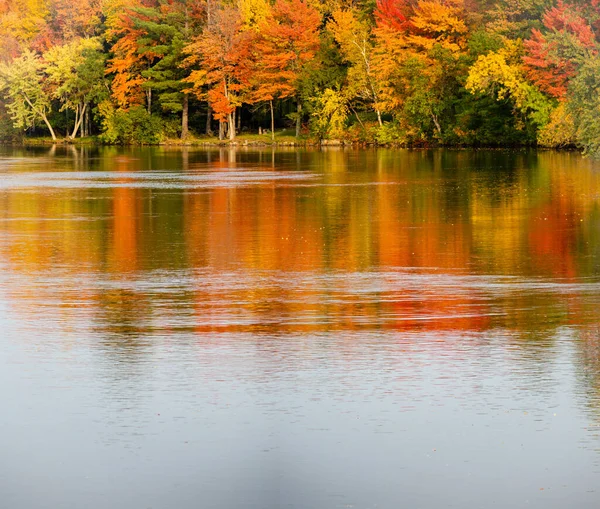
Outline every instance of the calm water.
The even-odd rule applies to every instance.
[[[570,153],[512,151],[291,151],[124,149],[0,149],[0,504],[8,509],[369,508],[596,508],[600,506],[600,165]]]

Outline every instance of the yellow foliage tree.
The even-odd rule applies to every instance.
[[[15,55],[23,44],[32,41],[45,25],[49,11],[48,0],[11,0],[0,3],[0,46],[2,50],[0,58],[8,58]]]
[[[373,45],[370,34],[371,28],[368,23],[359,19],[358,12],[351,8],[346,10],[338,9],[332,13],[332,19],[328,22],[327,27],[340,47],[343,60],[351,65],[348,70],[346,93],[347,97],[357,97],[371,104],[377,115],[379,123],[382,126],[381,113],[377,106],[379,85],[372,69]]]
[[[525,114],[540,127],[547,124],[553,108],[552,102],[541,93],[538,88],[528,82],[525,73],[521,60],[523,49],[521,41],[506,41],[503,49],[480,56],[470,70],[466,83],[466,89],[474,94],[478,93],[492,95],[498,100],[511,99],[516,109]]]
[[[247,29],[258,30],[260,26],[269,16],[271,12],[271,4],[266,0],[238,0],[238,9],[242,22],[243,28]]]

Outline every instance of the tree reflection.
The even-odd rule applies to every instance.
[[[14,286],[6,286],[21,313],[33,313],[46,291],[65,303],[72,302],[82,280],[89,281],[89,290],[77,296],[96,308],[100,328],[127,334],[159,327],[171,306],[193,310],[187,329],[277,332],[350,330],[457,331],[512,330],[518,336],[533,338],[537,332],[577,323],[587,300],[578,287],[546,288],[535,281],[575,285],[597,276],[598,229],[600,177],[592,162],[570,153],[512,151],[273,150],[225,149],[57,149],[51,157],[42,150],[10,167],[11,176],[59,171],[74,175],[69,184],[48,185],[43,179],[28,186],[5,187],[0,195],[2,244],[0,256]],[[40,274],[53,275],[59,268],[64,281],[60,289],[37,285],[34,297],[21,290]],[[169,292],[154,287],[156,273],[168,281]],[[26,153],[16,148],[12,158],[22,158]],[[511,292],[512,283],[519,283],[523,291]],[[496,285],[491,278],[511,276]],[[111,290],[97,283],[111,280]]]

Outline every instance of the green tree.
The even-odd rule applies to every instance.
[[[569,99],[567,105],[567,109],[574,121],[575,133],[578,145],[583,148],[586,153],[596,156],[600,156],[600,57],[597,56],[588,60],[581,68],[579,73],[572,81],[569,91]]]
[[[48,118],[51,107],[51,91],[48,87],[44,70],[45,66],[39,57],[32,51],[26,50],[21,56],[8,63],[0,63],[0,88],[6,100],[6,107],[16,128],[25,129],[34,125],[37,119],[43,121],[50,133],[53,140],[57,139],[53,128]]]
[[[75,112],[74,128],[69,136],[73,140],[81,127],[92,101],[98,101],[108,90],[104,79],[105,67],[105,55],[101,52],[102,48],[99,39],[78,39],[61,46],[55,46],[44,54],[45,68],[48,83],[53,84],[53,96],[62,103],[62,110],[67,109]]]
[[[139,45],[138,53],[153,55],[153,64],[141,73],[145,80],[143,87],[157,92],[158,100],[162,110],[166,112],[181,114],[181,138],[185,139],[188,135],[189,101],[189,93],[190,85],[183,81],[189,74],[183,65],[186,55],[183,50],[191,41],[198,28],[198,17],[188,0],[181,0],[169,1],[161,0],[156,7],[148,8],[138,8],[134,10],[134,14],[143,14],[134,19],[133,26],[145,35],[137,41]]]

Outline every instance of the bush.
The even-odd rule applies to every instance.
[[[99,105],[98,109],[101,117],[101,123],[103,131],[100,137],[101,141],[111,144],[137,144],[141,145],[152,144],[156,144],[161,140],[162,127],[162,123],[161,119],[150,114],[141,106],[137,106],[133,107],[128,110],[116,109],[108,100]]]
[[[385,122],[382,126],[378,126],[375,135],[376,141],[380,144],[406,144],[408,140],[406,131],[397,122],[393,121],[391,122]]]

